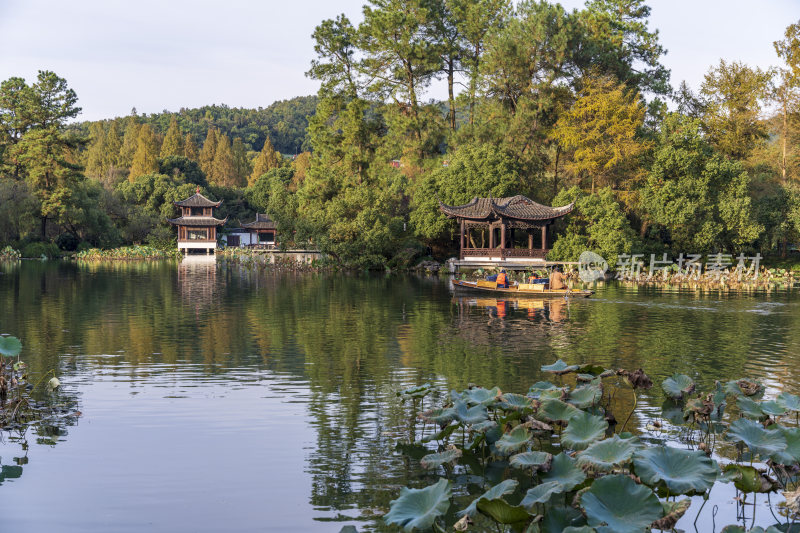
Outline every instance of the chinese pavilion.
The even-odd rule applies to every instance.
[[[539,204],[524,196],[518,195],[505,198],[475,198],[469,203],[459,206],[450,206],[440,202],[440,209],[447,217],[457,219],[460,224],[460,260],[466,260],[544,260],[548,251],[547,227],[573,210],[574,204],[554,208]],[[534,234],[540,232],[541,236],[538,248],[534,248]],[[527,242],[518,243],[520,234],[527,236]],[[480,247],[475,242],[476,232],[480,241]]]
[[[170,223],[178,227],[178,249],[187,253],[191,250],[204,250],[209,253],[216,248],[217,244],[216,228],[225,224],[228,218],[221,220],[213,217],[213,209],[218,207],[223,201],[215,202],[210,200],[201,194],[199,187],[194,195],[182,201],[174,202],[174,206],[181,208],[181,217],[174,219],[167,219]]]
[[[250,242],[256,246],[272,247],[277,246],[276,235],[276,224],[265,214],[256,214],[255,221],[248,223],[241,223],[242,228],[246,229],[250,232],[251,236]]]

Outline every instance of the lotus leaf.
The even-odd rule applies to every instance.
[[[423,420],[441,425],[446,424],[456,419],[455,409],[451,408],[441,408],[437,409],[431,409],[419,414],[418,417]]]
[[[716,463],[703,452],[698,450],[686,450],[663,446],[638,451],[634,455],[634,467],[636,475],[640,477],[643,483],[655,487],[662,481],[669,490],[670,494],[685,494],[693,492],[704,492],[712,487],[719,473],[719,469]]]
[[[358,533],[358,532],[355,526],[351,525],[344,525],[339,531],[339,533]]]
[[[445,451],[438,453],[429,454],[423,457],[420,461],[421,466],[427,470],[431,470],[447,463],[455,463],[462,455],[462,451],[454,446],[451,446]]]
[[[578,366],[579,372],[587,374],[591,374],[595,376],[599,376],[601,374],[606,370],[604,367],[590,363],[586,363]]]
[[[496,406],[507,411],[523,411],[533,409],[534,404],[532,399],[523,395],[511,393],[505,393],[500,397],[500,403]]]
[[[15,337],[11,336],[0,336],[0,355],[11,357],[17,356],[21,351],[22,345],[19,339]]]
[[[395,524],[402,527],[404,531],[409,532],[416,528],[423,530],[431,527],[437,518],[446,513],[450,506],[451,489],[449,480],[442,478],[435,484],[421,489],[402,488],[399,498],[390,502],[390,510],[384,517],[386,524]]]
[[[778,483],[763,472],[758,470],[751,466],[735,464],[727,464],[724,469],[725,478],[734,482],[734,485],[740,490],[747,493],[767,493],[777,490],[779,487]]]
[[[579,369],[579,365],[567,365],[563,360],[559,359],[556,362],[550,365],[545,365],[541,366],[541,370],[545,372],[553,373],[557,375],[561,375],[573,372]]]
[[[602,438],[605,432],[608,427],[608,423],[601,417],[582,411],[580,411],[569,419],[568,424],[561,436],[562,445],[568,448],[576,450],[581,450],[585,449],[593,442]]]
[[[549,399],[553,399],[562,400],[566,397],[568,388],[562,389],[552,389],[541,391],[537,398],[540,400]]]
[[[438,432],[430,435],[427,437],[422,438],[419,442],[424,443],[435,441],[441,441],[447,439],[454,431],[461,426],[457,423],[456,424],[452,424],[444,428]]]
[[[572,526],[562,529],[562,533],[595,533],[596,531],[595,529],[588,526],[581,526],[577,527]]]
[[[576,376],[576,380],[579,382],[591,382],[595,380],[597,376],[590,374],[578,373]]]
[[[689,420],[693,418],[695,420],[706,420],[714,410],[714,405],[712,401],[708,400],[704,400],[701,398],[694,398],[687,401],[686,404],[683,415],[684,420]]]
[[[551,506],[541,522],[542,530],[546,533],[562,533],[567,527],[579,527],[586,524],[585,518],[581,512],[573,507],[559,506]]]
[[[641,533],[654,522],[663,517],[663,509],[658,499],[650,489],[638,484],[629,477],[622,475],[611,475],[596,479],[587,492],[582,495],[581,503],[588,520],[588,524],[596,529],[600,533]]]
[[[496,387],[492,389],[475,388],[464,391],[463,395],[469,405],[478,405],[489,406],[495,403],[502,392]]]
[[[526,521],[530,518],[529,513],[521,506],[512,506],[501,498],[493,499],[480,498],[477,503],[477,509],[482,513],[490,517],[500,524],[515,524]]]
[[[488,412],[486,407],[482,405],[477,405],[470,408],[467,407],[467,403],[463,401],[458,401],[454,407],[458,420],[466,424],[478,424],[487,420],[488,418]]]
[[[737,396],[753,396],[758,397],[762,396],[765,389],[760,383],[744,379],[730,381],[724,386],[725,394]]]
[[[653,383],[650,377],[640,368],[632,372],[621,369],[617,371],[617,374],[622,376],[628,385],[635,389],[644,389],[646,390],[652,388]]]
[[[431,392],[433,386],[429,383],[427,383],[422,385],[413,387],[397,392],[397,396],[403,397],[405,399],[409,398],[414,399],[422,398]]]
[[[776,401],[787,410],[796,412],[800,411],[800,397],[790,393],[784,392],[779,394]]]
[[[539,392],[545,390],[555,389],[559,387],[548,381],[539,381],[530,387],[529,391],[530,393]]]
[[[470,429],[475,432],[485,432],[498,426],[497,422],[493,420],[488,420],[472,425]]]
[[[690,377],[680,374],[676,374],[662,382],[662,388],[667,394],[671,398],[678,401],[695,390],[695,383]]]
[[[558,494],[566,492],[562,484],[557,481],[548,481],[540,484],[528,490],[520,505],[529,509],[537,503],[545,503],[549,501],[553,494]]]
[[[492,487],[470,503],[470,505],[465,509],[457,513],[458,516],[468,516],[473,517],[477,512],[477,502],[482,499],[491,500],[499,498],[506,494],[510,494],[514,492],[518,485],[518,481],[511,479],[507,479]]]
[[[575,389],[569,393],[567,402],[581,409],[592,406],[598,403],[602,398],[603,393],[601,385],[586,385]]]
[[[786,449],[780,452],[775,453],[771,457],[774,462],[785,465],[791,465],[800,461],[800,428],[786,428],[778,425],[778,430],[782,433],[786,441],[787,445]]]
[[[578,454],[577,459],[577,465],[583,468],[589,466],[601,471],[608,471],[617,466],[630,462],[634,454],[640,447],[638,439],[634,438],[628,439],[622,439],[616,433],[613,437],[592,443],[588,448]]]
[[[573,416],[580,412],[577,408],[569,404],[556,399],[543,399],[540,407],[537,412],[537,417],[550,421],[567,421]]]
[[[781,416],[786,414],[786,408],[782,405],[776,401],[763,401],[760,405],[762,412],[767,415],[772,416]]]
[[[664,514],[663,518],[656,521],[651,525],[651,528],[666,531],[673,530],[677,522],[686,512],[689,508],[691,504],[691,500],[687,498],[677,501],[667,501],[661,502]]]
[[[503,435],[495,444],[496,447],[499,452],[507,455],[515,452],[526,446],[530,440],[532,436],[528,429],[522,425],[518,425],[509,432]]]
[[[759,423],[743,418],[735,421],[731,424],[727,434],[728,439],[735,442],[742,442],[754,453],[760,454],[765,458],[777,453],[784,452],[788,446],[785,438],[779,430],[766,430]]]
[[[736,401],[738,407],[742,415],[748,418],[758,420],[765,416],[763,410],[762,412],[761,404],[745,396],[739,396]]]
[[[540,475],[543,482],[555,481],[561,484],[564,492],[571,490],[585,480],[586,476],[583,471],[575,466],[575,461],[563,452],[554,457],[549,471]]]
[[[553,457],[550,453],[539,451],[532,451],[530,452],[525,452],[514,455],[510,458],[510,465],[515,468],[522,469],[530,468],[545,471],[549,470]]]

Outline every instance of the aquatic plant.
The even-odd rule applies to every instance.
[[[16,260],[22,258],[22,253],[10,246],[6,246],[0,250],[0,260]]]
[[[759,494],[782,493],[787,501],[779,507],[784,520],[767,531],[787,531],[800,512],[798,480],[800,455],[799,398],[786,392],[773,399],[764,399],[764,385],[745,379],[716,384],[712,392],[698,393],[690,376],[674,375],[660,385],[667,398],[661,417],[640,425],[651,436],[641,439],[616,425],[612,398],[618,388],[648,389],[653,383],[643,371],[608,370],[590,365],[570,365],[561,360],[540,369],[555,375],[560,384],[543,381],[535,383],[525,395],[474,386],[460,392],[453,391],[437,402],[433,385],[427,384],[397,392],[402,399],[412,401],[415,420],[422,422],[420,439],[397,447],[406,452],[426,445],[430,453],[422,455],[421,464],[436,476],[436,484],[426,488],[406,489],[392,502],[384,519],[409,531],[483,530],[540,532],[641,532],[653,529],[671,530],[692,505],[692,501],[679,495],[707,497],[716,483],[733,483],[738,493],[739,506]],[[569,374],[575,374],[574,386],[563,384]],[[451,499],[461,511],[450,514]],[[426,425],[434,425],[434,432],[426,435]],[[668,442],[663,432],[674,432]],[[728,528],[724,531],[749,531]]]
[[[82,261],[94,261],[117,260],[127,261],[136,260],[172,259],[181,257],[181,252],[177,249],[163,249],[150,246],[137,245],[129,246],[105,250],[93,248],[81,251],[75,254],[75,258]]]

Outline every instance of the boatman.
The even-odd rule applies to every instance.
[[[559,290],[565,288],[564,281],[564,277],[559,266],[556,266],[550,278],[550,290]]]
[[[508,288],[508,282],[505,270],[501,269],[496,279],[497,284],[497,288]]]

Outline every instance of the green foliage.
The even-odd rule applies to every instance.
[[[428,173],[418,185],[413,197],[413,208],[410,219],[417,235],[429,239],[442,238],[455,229],[454,223],[446,218],[439,210],[439,201],[449,205],[459,205],[467,203],[476,197],[501,197],[512,196],[520,192],[521,187],[519,166],[511,155],[493,146],[481,144],[463,146],[453,153],[448,165]]]
[[[575,210],[568,216],[565,234],[557,239],[547,259],[567,261],[576,261],[583,251],[592,251],[599,254],[610,264],[615,264],[618,254],[631,253],[639,241],[613,191],[609,188],[602,189],[595,194],[587,194],[574,187],[558,194],[552,202],[556,205],[565,205],[575,202]]]
[[[581,498],[581,504],[586,514],[589,525],[594,527],[600,533],[639,533],[663,516],[663,511],[658,499],[650,490],[624,475],[610,475],[596,480],[585,494]]]
[[[403,488],[398,499],[394,500],[390,503],[390,511],[383,517],[387,524],[395,524],[403,528],[407,533],[417,529],[424,530],[431,527],[437,519],[449,509],[451,492],[450,481],[441,477],[437,483],[422,489],[413,489]]]
[[[693,492],[704,492],[712,487],[719,473],[719,466],[702,451],[683,450],[666,446],[650,448],[636,452],[634,456],[634,465],[636,473],[644,483],[654,487],[661,483],[665,484],[670,494],[685,494]]]
[[[763,228],[754,220],[748,189],[751,180],[741,164],[714,153],[701,134],[699,121],[671,114],[666,120],[658,139],[654,162],[642,193],[644,207],[654,222],[663,226],[669,235],[669,241],[675,249],[703,253],[717,249],[740,250],[756,239]]]
[[[22,248],[21,253],[22,257],[27,258],[33,258],[37,259],[42,257],[51,258],[57,258],[61,255],[57,245],[53,243],[37,242],[32,242],[27,244]]]

